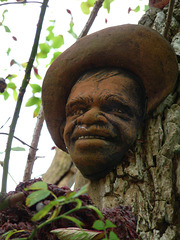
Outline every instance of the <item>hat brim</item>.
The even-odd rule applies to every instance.
[[[50,66],[45,76],[42,89],[42,100],[45,118],[48,129],[56,145],[62,150],[66,151],[65,145],[60,133],[60,128],[65,120],[65,107],[70,91],[82,73],[95,68],[106,67],[117,67],[125,69],[132,72],[141,78],[145,88],[148,100],[147,109],[147,113],[152,110],[173,90],[177,77],[178,67],[175,53],[169,43],[157,32],[147,27],[140,25],[127,24],[119,26],[107,28],[89,35],[80,39],[57,58]]]

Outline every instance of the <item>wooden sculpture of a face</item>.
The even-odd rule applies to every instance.
[[[110,71],[104,74],[103,75],[101,70],[100,72],[84,78],[77,82],[72,89],[66,104],[66,121],[63,134],[64,141],[72,160],[80,171],[86,178],[93,179],[97,179],[103,177],[117,165],[125,154],[136,138],[138,128],[144,112],[144,92],[142,95],[142,89],[136,81],[125,74]]]

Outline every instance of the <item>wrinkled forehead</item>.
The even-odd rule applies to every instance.
[[[131,90],[132,93],[135,94],[138,92],[137,89],[144,92],[145,93],[144,87],[141,81],[137,76],[126,70],[114,68],[107,68],[105,69],[95,69],[84,74],[78,79],[76,83],[73,87],[71,91],[70,95],[72,95],[72,92],[77,91],[75,92],[79,91],[79,95],[81,92],[82,94],[85,89],[89,88],[89,92],[92,89],[99,89],[108,91],[113,91],[121,93],[123,91],[123,87],[127,92]]]

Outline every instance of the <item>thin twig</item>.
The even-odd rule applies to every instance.
[[[14,138],[22,143],[22,144],[27,146],[37,151],[38,149],[31,146],[26,143],[19,138],[15,136],[12,137]],[[0,132],[0,135],[8,135],[10,134],[6,133]]]
[[[86,35],[88,35],[87,34],[95,19],[99,10],[101,7],[104,0],[97,0],[91,13],[89,18],[82,31],[78,38],[78,39]],[[37,148],[40,135],[44,120],[44,116],[42,106],[41,108],[38,117],[38,119],[35,127],[31,145],[33,148]],[[35,159],[36,159],[36,152],[32,149],[30,149],[28,156],[28,157],[24,174],[23,181],[26,181],[30,179],[31,177],[33,167]]]
[[[95,4],[88,20],[84,28],[80,34],[78,38],[79,39],[85,36],[86,36],[89,31],[89,30],[91,27],[98,13],[98,12],[102,5],[104,1],[105,0],[97,0],[95,3]]]
[[[43,2],[35,1],[27,1],[29,2],[25,1],[21,1],[23,2],[12,2],[4,3],[0,4],[0,6],[8,5],[13,4],[26,4],[30,3],[28,4],[33,3],[37,3],[35,4],[39,3],[37,4],[43,4]]]
[[[6,121],[0,128],[1,129],[5,126],[8,121],[9,121],[10,117],[6,120]]]
[[[175,1],[176,0],[170,0],[169,4],[168,13],[167,20],[166,21],[165,28],[163,34],[164,38],[168,39],[166,38],[168,38],[168,34],[172,18],[173,12]]]
[[[34,60],[37,53],[38,46],[43,22],[47,6],[49,0],[44,0],[42,5],[39,20],[37,26],[37,28],[33,45],[29,60],[25,71],[25,75],[23,80],[22,83],[19,93],[15,110],[10,128],[6,150],[3,168],[2,188],[1,192],[6,192],[7,184],[7,179],[9,164],[10,155],[12,142],[15,130],[21,107],[25,91],[30,79],[31,71],[33,67]]]

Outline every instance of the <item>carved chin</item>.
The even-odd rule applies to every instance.
[[[80,155],[79,159],[76,155],[76,157],[73,161],[84,177],[89,179],[92,180],[96,180],[104,177],[118,165],[121,161],[127,150],[128,149],[123,149],[123,151],[114,153],[110,153],[110,150],[105,152],[100,152],[99,150],[99,154],[95,149],[93,150],[93,147],[90,154],[90,152],[86,153],[83,153],[83,157],[80,153],[79,157]]]

